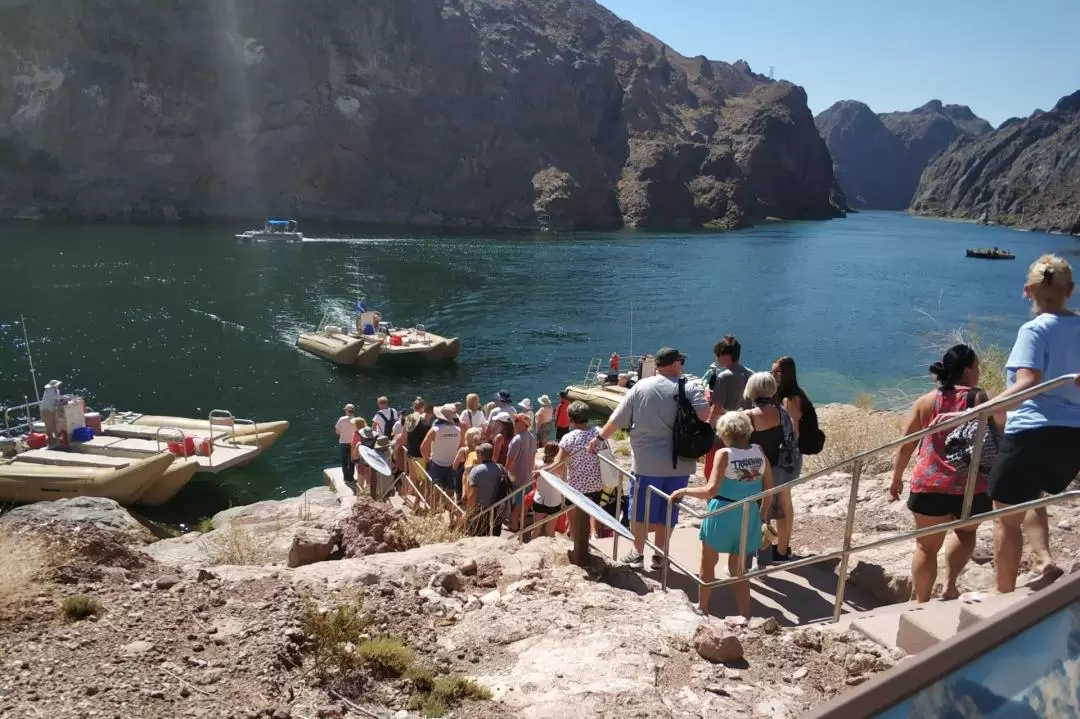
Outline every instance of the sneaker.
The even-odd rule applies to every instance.
[[[624,565],[633,569],[642,570],[644,569],[644,556],[632,549],[627,554],[622,557],[621,562]]]
[[[780,553],[775,545],[772,548],[772,554],[771,563],[779,563],[788,562],[792,560],[790,549],[788,553],[784,554]]]
[[[650,564],[652,571],[661,571],[663,567],[663,559],[661,555],[653,553],[651,557]]]

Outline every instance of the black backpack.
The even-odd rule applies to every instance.
[[[686,378],[680,378],[676,400],[677,406],[673,432],[673,468],[677,467],[680,458],[697,460],[707,454],[712,448],[716,435],[711,425],[707,422],[700,419],[685,394]]]
[[[799,425],[799,433],[798,442],[800,455],[817,455],[823,450],[826,438],[825,433],[820,429],[815,408],[809,398],[804,395],[801,397],[802,413]]]

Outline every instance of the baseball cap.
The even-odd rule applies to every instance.
[[[671,365],[678,361],[685,362],[686,356],[673,347],[663,347],[654,354],[656,367],[662,367]]]

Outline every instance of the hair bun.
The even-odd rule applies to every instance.
[[[929,369],[929,373],[940,379],[944,375],[946,371],[945,365],[941,361],[937,361],[930,365]]]

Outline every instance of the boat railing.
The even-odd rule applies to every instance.
[[[19,405],[4,408],[4,423],[3,432],[8,433],[17,432],[25,429],[31,431],[35,420],[29,410],[36,409],[40,412],[40,400]],[[26,418],[25,422],[11,425],[11,413],[25,410],[26,414],[21,416],[16,416],[15,420]]]
[[[185,434],[181,429],[173,427],[163,426],[159,426],[154,434],[158,452],[162,451],[161,445],[163,440],[166,444],[166,450],[169,441],[178,442],[182,445],[185,440]]]
[[[670,556],[667,546],[660,547],[646,537],[646,544],[662,558],[661,585],[666,592],[671,564],[701,587],[719,587],[827,561],[839,560],[832,621],[838,621],[842,611],[849,559],[852,554],[951,530],[973,526],[985,521],[1080,498],[1080,490],[1070,491],[999,509],[972,517],[971,510],[982,455],[984,438],[990,416],[1045,392],[1077,382],[1080,375],[1072,374],[1058,377],[1009,396],[982,404],[954,418],[917,431],[872,449],[858,453],[831,466],[799,477],[793,481],[728,504],[714,511],[703,513],[679,500],[673,503],[669,495],[649,485],[645,497],[645,517],[649,515],[654,495],[666,502],[666,519],[670,527],[674,506],[678,505],[681,512],[703,521],[729,511],[741,511],[740,556],[746,556],[750,504],[808,482],[849,467],[851,476],[842,548],[748,572],[742,567],[736,576],[708,581]],[[852,540],[861,479],[867,460],[930,436],[976,420],[975,442],[970,462],[960,518],[950,522],[893,534],[881,539],[857,545]],[[605,456],[601,460],[632,479],[632,474]]]

